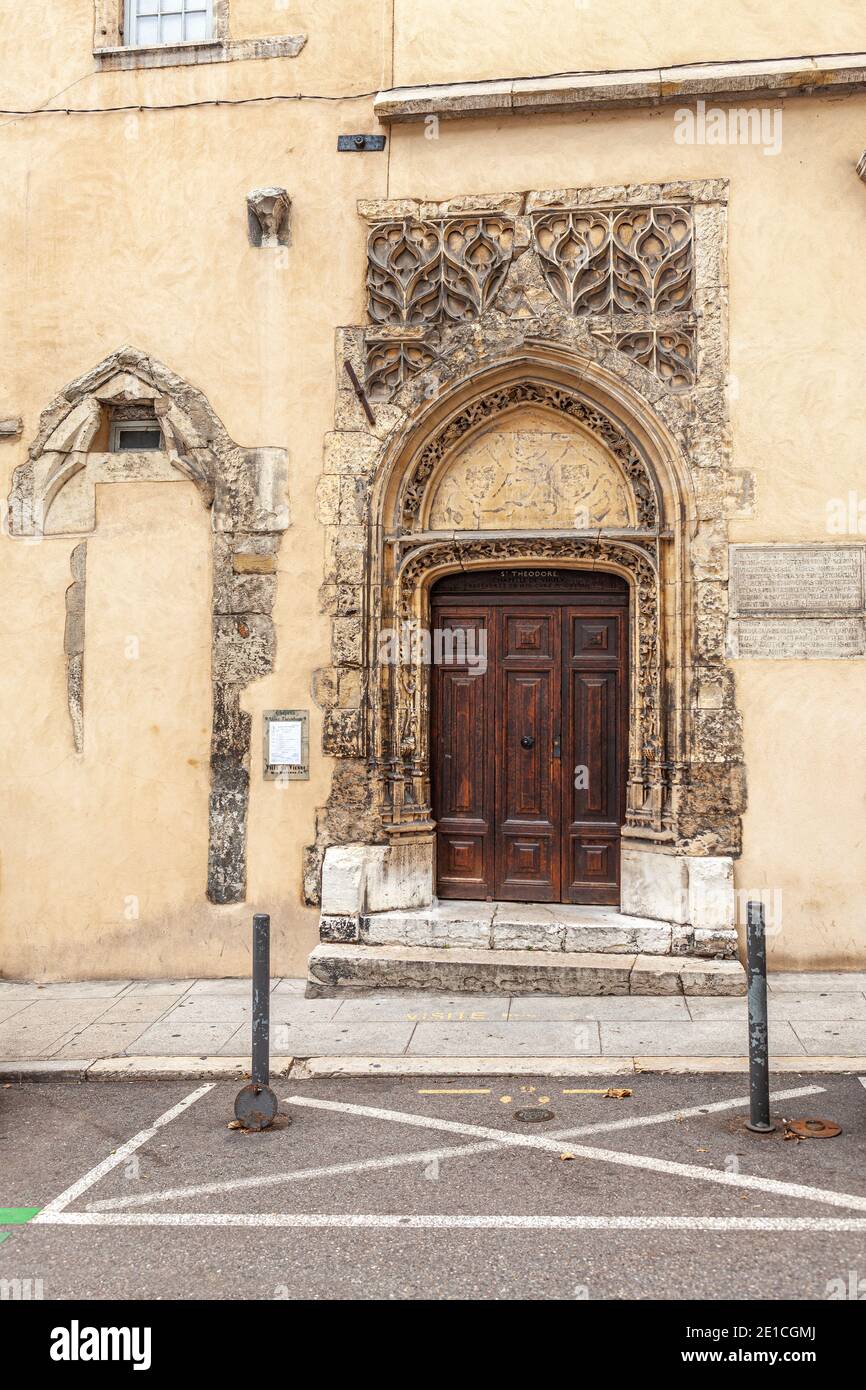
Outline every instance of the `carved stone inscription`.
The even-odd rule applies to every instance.
[[[741,620],[731,625],[728,647],[728,657],[746,659],[833,659],[859,657],[866,654],[866,632],[863,618],[816,619],[812,618],[771,618]]]
[[[823,613],[840,615],[861,612],[864,607],[864,547],[818,546],[735,546],[731,548],[730,583],[730,609],[732,616],[773,614],[786,615]]]

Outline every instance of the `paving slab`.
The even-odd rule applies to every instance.
[[[127,1021],[108,1024],[93,1023],[78,1031],[71,1031],[47,1049],[48,1055],[56,1059],[76,1059],[84,1057],[97,1057],[125,1052],[138,1040],[148,1026],[146,1021]]]
[[[166,1016],[166,1022],[174,1021],[185,1026],[197,1023],[227,1023],[236,1027],[251,1017],[251,998],[247,995],[242,996],[217,994],[194,995],[188,992],[181,1000],[174,1004]]]
[[[668,1055],[719,1057],[748,1055],[748,1034],[745,1027],[733,1022],[611,1023],[601,1022],[602,1051],[611,1055],[636,1054],[660,1057]],[[804,1050],[789,1023],[781,1023],[774,1029],[772,1045],[780,1054],[795,1055]]]
[[[239,1031],[234,1023],[218,1022],[195,1022],[181,1025],[169,1017],[144,1031],[135,1041],[135,1050],[137,1054],[170,1055],[174,1053],[208,1055],[219,1053],[232,1035]]]
[[[527,1020],[567,1021],[571,1020],[690,1021],[684,996],[603,996],[593,997],[529,996],[512,998],[508,1021]]]
[[[862,994],[845,994],[830,992],[819,994],[797,994],[780,992],[775,995],[768,995],[768,1013],[771,1024],[774,1020],[830,1022],[834,1021],[859,1020],[866,1022],[866,997]],[[733,1019],[745,1019],[747,1015],[747,1000],[743,998],[690,996],[687,1001],[690,1016],[698,1021]]]
[[[15,998],[10,998],[0,994],[0,1024],[31,1006],[34,1001],[25,997]]]
[[[23,1057],[41,1055],[73,1031],[94,1021],[104,1010],[109,1002],[104,999],[78,999],[65,1002],[55,999],[34,1001],[31,1006],[0,1024],[0,1055]]]
[[[775,972],[771,970],[768,974],[768,987],[770,991],[802,992],[817,993],[824,991],[834,991],[842,993],[862,992],[866,990],[866,972]]]
[[[98,1015],[99,1024],[134,1022],[140,1021],[143,1027],[155,1022],[177,1004],[178,996],[170,993],[134,995],[123,993]]]
[[[180,997],[190,990],[197,981],[192,978],[189,979],[153,979],[133,981],[129,986],[129,994],[154,993],[174,993]]]
[[[104,999],[109,1000],[120,995],[130,986],[128,978],[118,980],[87,980],[38,983],[33,986],[39,1000],[77,1000]]]
[[[594,1022],[557,1022],[553,1023],[519,1022],[498,1024],[483,1022],[462,1022],[443,1024],[421,1023],[417,1025],[409,1047],[409,1053],[430,1056],[454,1054],[464,1056],[519,1056],[524,1055],[564,1057],[599,1054],[598,1024]]]
[[[835,1054],[843,1056],[850,1055],[866,1054],[866,1022],[855,1021],[843,1022],[819,1022],[793,1021],[790,1025],[808,1054]],[[774,1033],[774,1045],[778,1029]]]
[[[382,1022],[366,1022],[343,1026],[335,1019],[332,1023],[314,1023],[295,1022],[280,1024],[274,1031],[272,1045],[281,1051],[299,1057],[323,1054],[336,1055],[358,1054],[402,1055],[406,1050],[415,1027],[414,1023]],[[238,1031],[221,1047],[214,1051],[241,1053],[249,1044],[249,1035],[246,1029]]]
[[[338,1007],[337,1018],[340,1022],[379,1020],[413,1022],[504,1021],[509,1018],[510,996],[458,994],[445,996],[438,993],[389,991],[376,996],[341,1000],[304,1001],[308,1003],[336,1003]]]

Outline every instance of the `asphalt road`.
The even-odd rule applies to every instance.
[[[128,1152],[122,1146],[202,1087],[193,1081],[22,1085],[0,1088],[0,1207],[41,1209],[38,1221],[0,1227],[0,1280],[31,1280],[45,1299],[324,1299],[397,1300],[824,1299],[851,1287],[851,1270],[866,1284],[866,1091],[857,1076],[787,1075],[773,1077],[774,1091],[822,1090],[773,1102],[778,1117],[819,1116],[842,1125],[841,1136],[800,1141],[745,1132],[747,1081],[742,1075],[612,1078],[634,1092],[623,1100],[572,1092],[602,1087],[602,1079],[345,1080],[281,1083],[277,1094],[292,1123],[260,1135],[230,1130],[235,1085],[217,1082]],[[553,1111],[547,1123],[523,1123],[515,1114],[526,1107]],[[744,1218],[774,1218],[781,1229],[744,1229]],[[808,1191],[767,1189],[762,1180],[798,1185]],[[52,1220],[49,1204],[77,1183]],[[564,1138],[561,1131],[596,1126],[597,1132]],[[830,1222],[861,1221],[860,1230],[833,1229]],[[81,1181],[107,1159],[109,1164],[96,1181]],[[154,1201],[157,1191],[193,1189]],[[647,1219],[623,1228],[622,1218]]]

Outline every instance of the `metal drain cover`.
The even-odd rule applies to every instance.
[[[530,1123],[540,1123],[547,1122],[555,1118],[555,1113],[547,1109],[535,1108],[526,1108],[515,1112],[515,1118],[521,1122]]]
[[[842,1132],[840,1126],[824,1120],[811,1118],[788,1121],[785,1128],[803,1138],[822,1137],[835,1137]]]

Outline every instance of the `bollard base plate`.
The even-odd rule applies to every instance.
[[[775,1131],[777,1127],[774,1123],[770,1122],[766,1123],[760,1122],[754,1123],[746,1121],[744,1127],[752,1132],[759,1133],[770,1133]]]
[[[274,1093],[269,1086],[256,1083],[249,1083],[240,1090],[236,1098],[234,1109],[235,1117],[245,1129],[256,1131],[264,1130],[271,1126],[277,1113],[278,1101]]]

